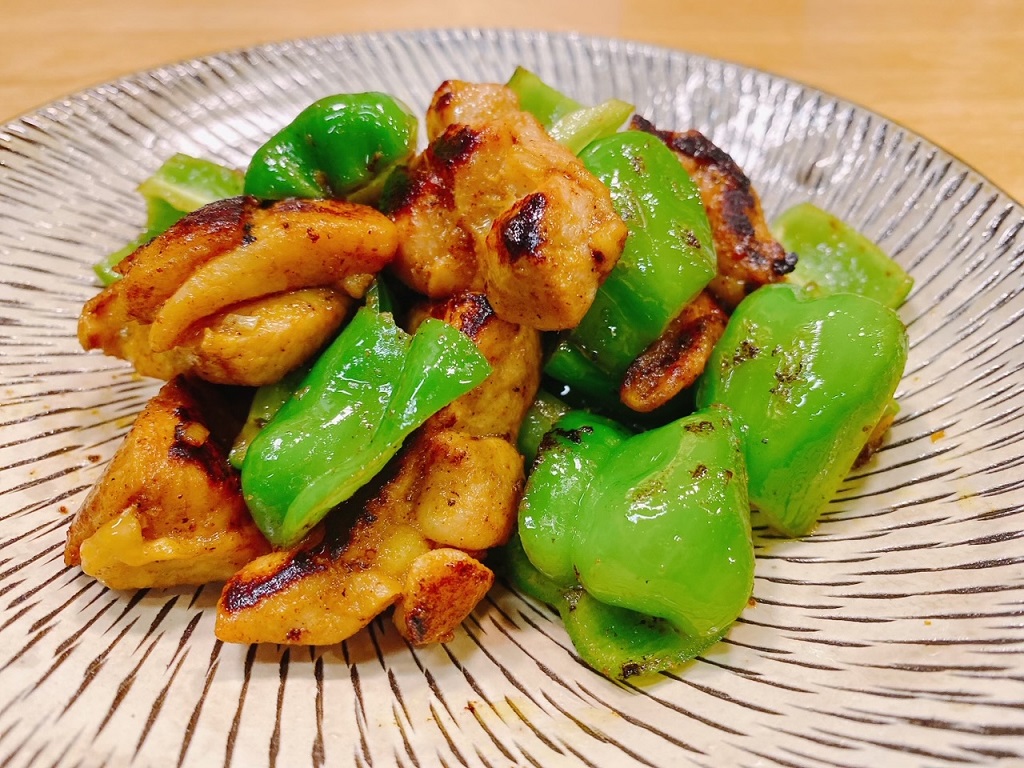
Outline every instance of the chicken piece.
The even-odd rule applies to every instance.
[[[335,333],[344,321],[353,300],[348,294],[338,289],[325,287],[296,290],[242,302],[213,315],[187,332],[179,344],[164,352],[155,352],[148,341],[150,327],[129,319],[120,324],[105,324],[93,339],[93,345],[116,357],[130,361],[140,375],[167,380],[177,375],[188,374],[213,383],[256,387],[276,382],[316,353]],[[115,282],[109,295],[115,295],[119,284]]]
[[[415,521],[417,529],[430,541],[468,551],[484,551],[507,541],[515,521],[517,499],[506,491],[522,479],[523,459],[510,442],[502,438],[473,436],[453,429],[447,429],[433,434],[421,447],[425,468],[421,473],[421,482],[416,489]]]
[[[731,157],[696,130],[682,132],[660,131],[641,116],[634,116],[631,127],[657,136],[675,153],[698,187],[710,221],[718,262],[718,273],[707,288],[726,311],[731,312],[745,296],[762,285],[780,281],[796,267],[796,256],[787,252],[772,236],[766,222],[759,198],[749,179]]]
[[[203,339],[205,329],[231,333],[224,325],[248,313],[272,325],[287,322],[288,345],[314,350],[341,324],[345,309],[336,299],[340,292],[359,297],[372,279],[393,257],[397,244],[397,232],[391,221],[372,208],[342,201],[289,199],[263,205],[249,196],[215,202],[181,219],[167,231],[139,248],[117,267],[123,277],[86,303],[79,324],[79,339],[84,349],[100,348],[107,354],[153,363],[153,369],[180,372],[181,360],[194,361],[187,370],[200,376],[215,370],[217,382],[239,384],[267,383],[266,354],[247,360],[260,343],[277,343],[265,337],[246,351],[234,355],[224,347],[229,343],[222,335],[220,342]],[[287,310],[288,300],[268,297],[321,286],[335,291],[334,297],[305,298],[317,304],[318,319],[310,321],[300,302]],[[157,361],[156,356],[174,349],[171,361]],[[258,300],[270,301],[256,311]]]
[[[125,589],[223,581],[248,562],[271,549],[253,522],[242,497],[238,475],[227,463],[227,443],[240,421],[222,422],[233,411],[227,397],[202,383],[176,377],[164,385],[139,416],[102,476],[76,514],[69,529],[64,556],[67,565],[81,565],[83,571],[112,588]]]
[[[665,332],[634,360],[627,371],[620,389],[620,400],[634,411],[649,412],[663,405],[685,389],[693,385],[704,370],[714,346],[721,337],[729,318],[708,292],[704,290],[672,320]]]
[[[394,620],[405,636],[416,646],[449,640],[454,628],[460,624],[486,594],[493,583],[493,572],[472,556],[456,549],[443,548],[432,550],[417,558],[408,569],[401,599],[396,605]]]
[[[426,120],[434,140],[410,165],[407,180],[384,199],[384,207],[400,230],[400,245],[392,268],[409,286],[435,299],[466,291],[483,292],[500,318],[537,329],[554,330],[575,327],[588,309],[599,285],[618,260],[628,231],[614,209],[607,188],[567,149],[553,140],[533,116],[518,109],[516,97],[506,87],[447,81],[436,91]]]
[[[224,641],[332,644],[349,637],[390,606],[395,605],[394,621],[403,635],[416,644],[446,640],[491,586],[493,575],[476,557],[482,550],[505,543],[511,532],[524,480],[522,459],[509,437],[516,434],[539,386],[541,351],[538,332],[500,320],[480,296],[468,295],[420,310],[416,317],[437,316],[471,336],[491,363],[494,371],[479,387],[435,414],[418,430],[377,486],[363,500],[351,500],[328,519],[324,538],[288,553],[273,553],[246,566],[227,583],[218,605],[216,635]]]
[[[430,587],[412,575],[422,559],[450,549],[428,539],[418,525],[419,487],[429,482],[435,466],[429,460],[439,452],[432,446],[434,439],[450,433],[446,431],[434,434],[419,433],[399,462],[397,472],[363,508],[349,504],[336,511],[327,524],[324,539],[313,546],[292,552],[276,552],[253,561],[228,580],[218,604],[216,637],[227,642],[265,642],[331,645],[352,635],[393,604],[404,600],[405,587],[411,585],[418,596]],[[487,491],[497,490],[502,496],[486,499],[482,514],[494,519],[493,508],[515,506],[522,484],[521,458],[516,473],[510,477],[492,477]],[[482,572],[489,588],[493,575],[473,557],[478,567],[465,570],[473,599],[459,616],[451,616],[449,606],[435,606],[452,620],[443,634],[453,631],[477,602]],[[489,536],[479,535],[484,525],[477,524],[475,540],[495,546],[503,542],[499,537],[511,527],[512,517]],[[450,574],[428,570],[446,582],[446,590],[454,590]],[[344,526],[354,508],[358,518],[351,530]],[[497,438],[481,438],[505,445],[508,452],[515,453],[513,446]],[[423,625],[429,621],[422,610],[413,613]],[[417,634],[417,628],[399,627],[408,636]],[[440,625],[436,620],[428,622],[436,628]]]
[[[426,114],[426,128],[428,141],[436,140],[451,124],[476,125],[503,117],[520,109],[518,96],[509,88],[501,84],[489,83],[471,83],[463,81],[448,80],[441,84],[432,96],[431,103]]]
[[[414,329],[428,316],[445,321],[473,339],[492,365],[492,371],[485,382],[455,400],[432,417],[429,423],[433,429],[452,429],[474,436],[497,436],[514,443],[517,438],[520,425],[540,384],[540,358],[542,353],[539,334],[530,328],[497,320],[485,297],[479,294],[467,294],[445,302],[431,302],[415,308],[409,324]]]

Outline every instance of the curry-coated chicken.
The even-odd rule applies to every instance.
[[[116,268],[123,276],[85,304],[78,328],[81,346],[129,360],[141,374],[166,379],[183,372],[217,383],[254,386],[275,382],[306,359],[336,332],[346,317],[352,297],[360,297],[374,276],[391,260],[397,247],[395,226],[373,208],[335,200],[285,200],[265,205],[247,196],[214,202],[187,216],[122,261]]]
[[[632,410],[645,413],[667,404],[674,397],[694,384],[703,372],[714,346],[722,336],[729,318],[706,289],[687,305],[669,324],[666,330],[639,355],[628,368],[620,389],[620,400]]]
[[[492,585],[493,573],[479,560],[487,549],[504,544],[512,531],[524,478],[523,460],[512,442],[539,386],[541,351],[538,331],[498,319],[482,295],[468,294],[426,307],[418,316],[429,314],[458,327],[475,341],[492,365],[492,373],[483,383],[430,418],[414,435],[373,491],[335,511],[319,534],[292,551],[275,552],[255,560],[227,581],[218,605],[216,635],[224,641],[332,644],[349,637],[394,604],[394,621],[402,634],[418,645],[447,639]]]
[[[245,563],[271,550],[268,543],[256,527],[243,500],[237,473],[227,464],[227,447],[239,423],[229,416],[234,411],[229,396],[208,384],[177,377],[166,383],[136,419],[128,435],[74,517],[69,529],[64,556],[67,565],[81,565],[83,571],[110,587],[122,589],[208,583],[226,579]]]
[[[399,245],[393,268],[403,281],[424,295],[440,299],[467,291],[484,293],[499,318],[545,331],[575,327],[589,308],[599,285],[618,260],[626,237],[626,226],[613,208],[609,190],[567,149],[550,138],[536,118],[518,108],[518,99],[506,86],[447,81],[435,92],[427,117],[429,147],[414,159],[401,183],[394,184],[382,204],[399,229]]]

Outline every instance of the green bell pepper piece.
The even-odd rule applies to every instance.
[[[138,191],[149,200],[164,202],[178,214],[162,221],[163,229],[168,228],[186,213],[194,211],[212,202],[240,195],[244,177],[241,171],[223,166],[211,161],[178,153],[172,156],[151,176],[140,184]]]
[[[518,95],[521,109],[534,115],[547,130],[551,137],[577,155],[593,141],[613,134],[619,130],[634,111],[634,105],[613,98],[591,107],[586,107],[546,83],[535,74],[518,66],[506,85]]]
[[[774,528],[788,536],[800,536],[811,530],[825,505],[835,494],[891,400],[902,375],[908,354],[907,333],[897,313],[874,300],[848,292],[814,299],[785,283],[761,287],[738,305],[698,384],[697,403],[700,408],[721,402],[732,409],[744,435],[751,502]]]
[[[410,158],[414,152],[417,133],[417,119],[405,105],[389,95],[377,92],[335,95],[318,100],[306,108],[289,124],[272,137],[254,153],[245,176],[245,193],[264,199],[280,199],[288,197],[324,198],[350,196],[390,169]]]
[[[237,470],[241,470],[248,448],[255,438],[297,390],[309,371],[309,365],[304,365],[288,373],[279,381],[258,387],[253,397],[245,423],[233,442],[228,458],[230,464]]]
[[[584,108],[580,103],[546,83],[538,75],[520,65],[515,70],[506,85],[518,96],[521,110],[532,113],[547,129],[563,116]]]
[[[895,310],[903,303],[913,286],[913,279],[876,244],[840,219],[810,203],[802,203],[787,209],[772,224],[773,235],[786,250],[798,254],[797,266],[786,279],[813,297],[842,292],[851,292],[872,298]]]
[[[748,604],[753,584],[754,562],[746,472],[742,441],[727,408],[715,406],[622,441],[599,466],[582,500],[573,541],[573,562],[581,584],[589,594],[603,603],[666,619],[682,633],[692,637],[720,636]]]
[[[389,313],[381,313],[365,305],[317,360],[297,390],[253,440],[246,453],[241,472],[243,494],[256,523],[272,544],[283,548],[294,544],[334,507],[344,501],[379,472],[400,447],[405,437],[434,413],[481,382],[490,372],[490,364],[469,338],[456,329],[436,319],[426,319],[412,336],[398,327]]]
[[[120,249],[109,254],[94,266],[94,270],[103,285],[110,285],[121,277],[114,269],[117,264],[139,247],[165,231],[186,214],[214,201],[240,195],[243,187],[243,175],[240,171],[228,168],[207,160],[178,153],[169,158],[148,178],[139,185],[138,190],[145,200],[147,211],[146,229],[136,238]]]
[[[717,264],[710,226],[698,189],[673,153],[658,138],[640,131],[626,131],[592,144],[580,157],[589,170],[609,187],[615,209],[627,224],[628,236],[619,261],[598,290],[595,300],[578,327],[561,342],[544,370],[556,379],[579,386],[585,378],[616,393],[628,366],[653,341],[664,332],[669,323],[715,276]],[[598,373],[580,378],[589,366],[608,374],[602,385]]]
[[[613,135],[619,130],[635,110],[632,104],[616,99],[610,99],[594,106],[577,110],[562,117],[548,128],[549,135],[572,152],[578,155],[594,141]]]
[[[553,428],[555,423],[571,409],[568,405],[554,395],[541,388],[537,394],[526,414],[521,425],[517,438],[517,448],[524,458],[525,465],[528,469],[533,464],[544,436]]]
[[[280,409],[300,387],[308,374],[312,365],[311,360],[286,374],[280,381],[258,387],[254,394],[245,423],[233,442],[228,459],[230,464],[237,470],[241,470],[248,447],[256,436],[273,418]],[[378,313],[393,312],[394,300],[390,289],[383,275],[378,275],[366,295],[365,303],[368,308]]]
[[[530,472],[518,510],[518,529],[524,547],[531,561],[540,572],[560,586],[568,588],[576,584],[577,578],[573,555],[573,540],[580,518],[589,511],[579,508],[583,497],[599,469],[603,467],[615,447],[629,436],[629,432],[615,422],[584,411],[571,411],[560,419],[544,438]]]
[[[603,603],[592,597],[579,587],[564,589],[538,571],[527,556],[517,535],[499,552],[498,569],[522,593],[553,606],[558,610],[571,641],[584,662],[607,677],[621,679],[644,678],[687,662],[718,641],[724,633],[702,637],[692,637],[682,634],[667,621]]]

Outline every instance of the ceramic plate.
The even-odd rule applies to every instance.
[[[0,127],[0,763],[7,766],[415,765],[424,766],[859,766],[1024,765],[1024,352],[1023,211],[1009,197],[937,147],[866,110],[768,74],[671,50],[607,39],[495,31],[432,31],[316,39],[238,51],[142,73],[70,97]],[[647,687],[614,684],[583,667],[553,612],[498,585],[448,644],[414,650],[383,619],[343,644],[324,648],[222,645],[212,635],[217,587],[113,593],[61,562],[66,526],[156,383],[136,377],[123,362],[80,351],[75,335],[79,307],[97,290],[89,265],[135,235],[144,218],[134,186],[176,151],[244,166],[255,147],[311,100],[334,92],[375,89],[391,92],[421,111],[443,78],[504,81],[520,62],[587,104],[618,95],[663,128],[699,128],[732,154],[759,188],[769,215],[806,198],[840,215],[881,243],[917,280],[903,313],[912,347],[892,436],[874,461],[846,482],[813,536],[788,542],[757,531],[756,600],[725,638],[702,657]]]

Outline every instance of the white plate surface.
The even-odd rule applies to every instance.
[[[593,766],[943,766],[1024,764],[1024,327],[1024,211],[1003,193],[934,145],[863,109],[770,75],[684,53],[613,40],[525,32],[431,31],[317,39],[235,52],[143,73],[64,99],[0,128],[0,715],[0,764],[12,766],[588,765]],[[448,645],[413,650],[382,620],[342,645],[326,648],[224,646],[212,636],[217,588],[110,592],[61,562],[66,525],[156,383],[135,378],[124,363],[80,350],[74,334],[80,306],[97,290],[89,264],[135,235],[144,217],[133,187],[175,151],[243,166],[260,142],[315,98],[335,92],[375,89],[391,92],[421,111],[443,78],[503,81],[522,63],[585,103],[618,95],[663,128],[699,128],[736,158],[761,192],[769,216],[804,198],[829,208],[881,243],[914,275],[917,284],[903,311],[912,347],[891,439],[872,464],[845,484],[814,536],[785,542],[759,532],[755,601],[723,641],[701,658],[646,688],[613,684],[582,667],[553,612],[497,586]]]

